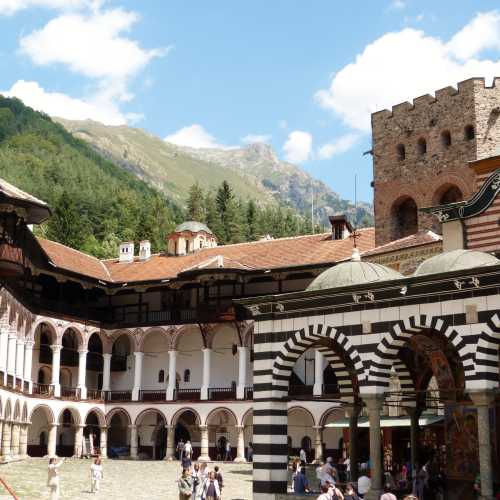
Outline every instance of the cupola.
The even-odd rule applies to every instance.
[[[205,248],[213,248],[217,246],[217,240],[214,234],[205,224],[195,221],[187,221],[177,226],[174,231],[168,236],[167,243],[167,250],[169,255],[186,255]]]

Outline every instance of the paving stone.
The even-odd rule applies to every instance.
[[[100,492],[96,494],[90,494],[90,470],[91,460],[67,459],[60,469],[61,499],[79,499],[92,498],[134,500],[140,499],[155,500],[178,500],[177,480],[181,471],[179,462],[111,460],[103,461],[104,475]],[[46,486],[48,460],[34,458],[0,466],[0,475],[16,493],[20,500],[49,499],[48,490]],[[224,464],[219,464],[224,476],[223,500],[250,500],[252,496],[252,466],[247,464]],[[5,494],[4,490],[0,494],[0,500]],[[217,464],[210,464],[211,468]]]

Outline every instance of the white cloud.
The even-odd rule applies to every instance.
[[[270,141],[272,136],[268,134],[249,134],[240,139],[242,142],[246,144],[259,143],[264,143],[268,144]]]
[[[396,10],[402,10],[406,8],[406,2],[402,0],[393,0],[391,3],[390,8]]]
[[[303,131],[292,131],[288,136],[288,138],[283,147],[285,154],[285,159],[292,163],[302,163],[310,159],[312,150],[312,136],[310,133]]]
[[[111,101],[87,100],[73,98],[65,94],[56,92],[48,92],[41,87],[37,82],[29,81],[19,80],[8,91],[0,91],[0,93],[7,97],[16,97],[20,99],[27,105],[39,111],[42,111],[50,115],[74,120],[92,119],[110,125],[119,125],[128,122],[134,122],[139,117],[135,115],[124,115]]]
[[[320,147],[318,151],[318,159],[331,159],[333,156],[341,154],[347,151],[352,148],[357,141],[359,137],[357,134],[346,134],[331,142],[325,144]]]
[[[0,16],[11,16],[22,10],[33,7],[37,7],[53,9],[70,10],[85,7],[97,8],[100,5],[101,1],[83,0],[0,0]]]
[[[201,124],[193,124],[192,125],[184,127],[176,132],[165,137],[165,141],[181,146],[196,148],[212,148],[229,149],[229,147],[220,144],[216,141],[215,137],[208,132]]]
[[[395,104],[449,85],[474,76],[485,76],[488,81],[496,74],[500,74],[500,60],[478,59],[479,52],[488,49],[500,50],[500,14],[494,11],[478,15],[447,42],[435,37],[426,35],[423,31],[407,28],[398,32],[388,33],[366,46],[362,53],[356,56],[355,60],[334,74],[329,88],[316,93],[315,98],[322,107],[333,111],[351,128],[365,132],[370,132],[370,114],[375,111],[388,108]]]

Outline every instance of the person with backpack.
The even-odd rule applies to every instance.
[[[214,468],[215,478],[217,481],[219,486],[220,492],[221,493],[222,493],[223,485],[223,477],[222,473],[219,468],[219,466],[215,466]]]
[[[182,474],[178,481],[179,495],[179,500],[190,500],[192,496],[193,492],[193,478],[189,469],[183,469]]]

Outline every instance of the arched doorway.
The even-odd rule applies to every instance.
[[[57,440],[56,452],[58,456],[65,457],[70,457],[74,455],[75,449],[76,427],[80,422],[80,418],[77,410],[73,408],[66,408],[61,411],[58,419]]]
[[[417,205],[414,199],[410,197],[404,197],[394,203],[391,209],[391,239],[395,240],[414,234],[418,231],[418,214]]]
[[[78,379],[79,355],[78,351],[80,347],[80,337],[76,330],[72,328],[68,328],[64,333],[61,341],[62,347],[60,357],[60,362],[61,366],[60,371],[60,376],[61,394],[64,396],[73,396],[76,391],[76,387]]]
[[[181,411],[173,417],[172,424],[175,428],[174,435],[174,449],[176,449],[178,444],[181,439],[185,442],[189,439],[193,447],[193,458],[196,459],[200,454],[201,436],[199,427],[201,422],[198,414],[192,409],[181,410]]]
[[[160,411],[153,409],[148,409],[141,413],[136,420],[138,441],[138,456],[145,459],[160,460],[164,459],[166,454],[167,435],[166,430],[166,420],[164,416]]]
[[[237,426],[237,420],[234,414],[229,409],[223,408],[213,410],[208,416],[207,420],[209,443],[209,455],[212,459],[219,460],[232,460],[236,457],[237,435],[236,424]],[[230,452],[228,455],[226,446],[229,442],[230,448]]]
[[[433,197],[433,205],[444,205],[458,202],[463,200],[463,194],[461,190],[455,185],[451,184],[446,184],[440,187],[436,192]]]
[[[96,332],[90,336],[88,343],[88,348],[86,364],[86,376],[87,398],[90,399],[97,399],[99,395],[98,393],[102,388],[103,378],[102,380],[103,366],[103,346],[101,338],[99,334]]]
[[[96,455],[101,454],[101,427],[106,425],[104,416],[98,409],[89,411],[85,419],[85,426],[83,432],[83,439],[84,441],[82,450],[84,454],[91,454]]]
[[[50,424],[54,423],[54,417],[52,411],[48,406],[40,405],[35,408],[32,412],[30,418],[31,425],[28,426],[28,455],[31,457],[42,457],[48,455],[48,437]]]
[[[108,428],[108,456],[111,458],[116,458],[130,456],[130,428],[131,422],[130,417],[126,411],[122,409],[115,409],[107,416]]]
[[[304,449],[307,455],[308,462],[312,461],[314,457],[314,450],[312,445],[315,437],[313,428],[315,424],[314,419],[310,412],[303,408],[299,407],[293,407],[288,410],[288,435],[291,439],[291,448],[294,455],[298,456],[302,445],[308,445]]]
[[[49,394],[50,386],[52,382],[52,351],[51,347],[55,342],[56,335],[52,326],[47,323],[41,323],[35,328],[31,377],[34,382],[33,387],[34,394]]]

